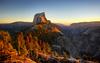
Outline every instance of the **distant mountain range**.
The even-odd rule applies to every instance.
[[[61,29],[74,28],[79,28],[84,27],[82,28],[91,27],[100,26],[100,22],[99,21],[97,22],[84,22],[78,23],[74,23],[69,26],[57,23],[55,23],[56,26]],[[33,26],[33,23],[31,22],[23,22],[19,21],[19,22],[10,23],[0,24],[0,29],[8,29],[19,28],[24,27],[22,28],[26,27],[24,28],[31,27]],[[54,23],[53,22],[53,24],[54,24]]]

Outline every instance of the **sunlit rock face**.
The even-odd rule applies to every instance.
[[[44,12],[39,13],[35,14],[33,21],[34,26],[31,28],[36,29],[34,28],[44,29],[44,32],[48,33],[49,32],[59,32],[57,33],[61,32],[53,23],[52,24],[50,20],[47,20],[47,19]]]
[[[44,24],[48,23],[48,21],[45,16],[45,13],[43,11],[42,13],[38,13],[34,16],[33,23],[35,24],[39,24],[43,23]]]

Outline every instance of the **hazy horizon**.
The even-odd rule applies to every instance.
[[[0,0],[0,23],[10,23],[19,21],[28,22],[32,22],[35,14],[37,14],[35,13],[45,12],[47,19],[50,20],[55,23],[59,23],[67,25],[72,23],[85,22],[100,21],[100,11],[99,13],[100,7],[100,3],[99,5],[100,1],[98,0]]]

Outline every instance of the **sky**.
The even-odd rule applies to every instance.
[[[96,21],[100,21],[100,0],[0,0],[0,23],[8,23],[21,21],[28,22],[32,22],[35,14],[37,14],[35,13],[45,12],[47,19],[50,20],[55,23],[60,23],[68,25],[68,24],[80,22],[87,22]]]

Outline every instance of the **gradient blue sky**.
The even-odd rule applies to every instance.
[[[45,12],[48,19],[54,21],[52,22],[62,23],[67,22],[65,23],[69,22],[67,23],[80,22],[86,20],[94,20],[92,21],[100,20],[100,0],[0,0],[0,23],[10,22],[19,21],[17,20],[22,21],[30,21],[30,23],[33,19],[34,15],[35,14],[39,12]]]

